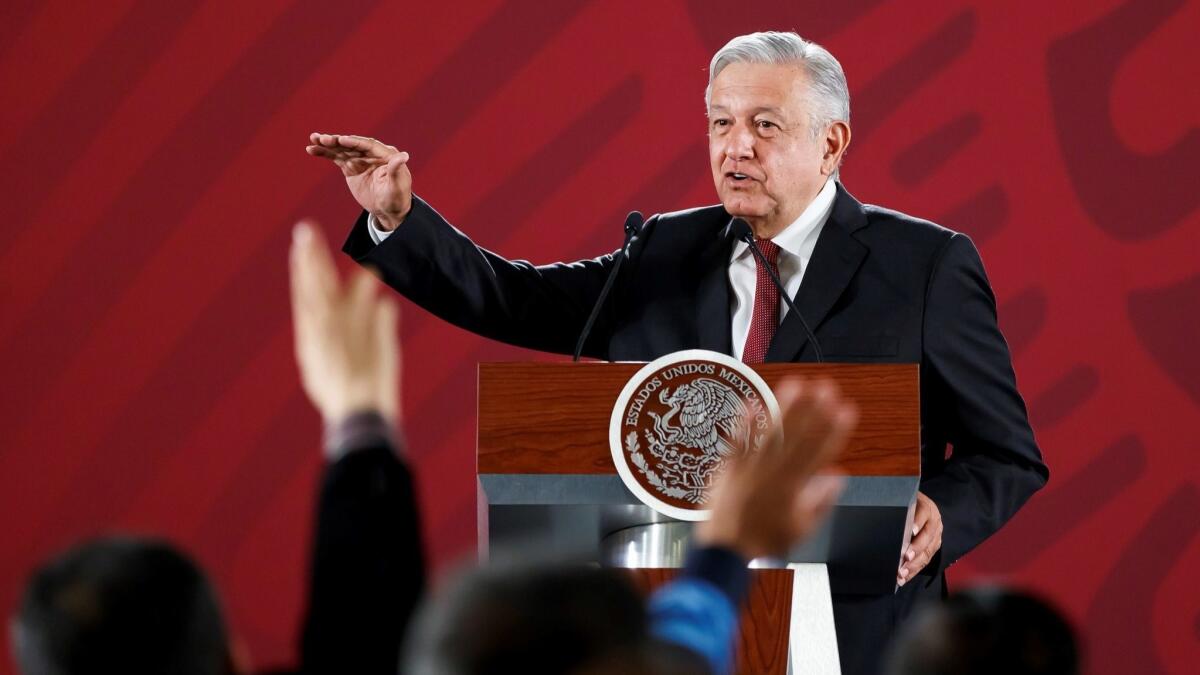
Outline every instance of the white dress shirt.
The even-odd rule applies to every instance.
[[[831,212],[836,195],[836,182],[830,179],[800,216],[771,241],[780,248],[777,264],[779,275],[788,296],[794,299],[810,260],[820,233]],[[740,360],[751,325],[757,276],[756,259],[746,243],[740,241],[735,244],[731,257],[728,274],[732,292],[731,303],[733,356]],[[784,299],[780,297],[780,322],[785,317],[788,308]]]
[[[393,231],[384,231],[378,227],[378,221],[372,213],[368,213],[368,230],[372,240],[377,245],[391,235]]]
[[[831,212],[836,195],[836,182],[830,179],[800,216],[772,240],[780,249],[777,262],[779,275],[789,297],[794,298],[799,288],[821,231]],[[747,244],[739,241],[735,243],[730,259],[728,274],[732,292],[731,303],[733,356],[740,360],[752,319],[756,281],[756,261]],[[393,232],[380,230],[372,213],[368,218],[368,230],[373,241],[378,245]],[[780,322],[788,311],[786,302],[780,297]]]

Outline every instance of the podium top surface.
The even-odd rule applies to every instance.
[[[478,372],[478,473],[482,475],[524,474],[545,475],[616,475],[609,447],[609,420],[615,402],[626,383],[644,364],[638,363],[578,363],[524,362],[516,363],[481,363]],[[752,366],[771,388],[790,374],[808,379],[827,378],[836,381],[845,397],[855,402],[859,409],[859,425],[834,466],[849,476],[919,476],[920,414],[918,371],[917,364],[798,364],[771,363]]]

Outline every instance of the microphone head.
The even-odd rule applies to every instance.
[[[751,227],[746,221],[739,217],[735,217],[730,220],[729,227],[730,233],[738,240],[749,242],[753,241],[753,232]]]
[[[631,211],[625,219],[624,228],[626,235],[630,235],[638,233],[644,224],[644,216],[638,211]]]

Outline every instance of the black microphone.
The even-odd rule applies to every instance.
[[[730,222],[729,226],[731,234],[736,238],[748,244],[759,265],[764,266],[790,310],[798,319],[808,339],[813,346],[817,362],[823,362],[823,358],[819,343],[808,325],[788,294],[776,272],[756,245],[751,227],[747,222],[740,218],[734,217]]]
[[[624,224],[625,237],[622,249],[615,255],[615,262],[579,337],[573,356],[573,362],[578,362],[586,340],[591,331],[605,300],[613,285],[619,270],[624,260],[628,258],[631,247],[639,235],[644,223],[644,216],[639,211],[633,211],[628,214]]]

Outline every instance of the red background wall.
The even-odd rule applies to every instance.
[[[1087,633],[1092,673],[1189,672],[1200,659],[1200,467],[1195,429],[1200,418],[1200,281],[1197,171],[1200,3],[1169,0],[1016,3],[853,0],[838,3],[512,2],[451,3],[108,0],[96,3],[8,1],[0,12],[0,128],[3,132],[0,234],[0,604],[7,612],[34,562],[84,535],[116,529],[163,533],[193,551],[215,576],[258,664],[292,659],[318,453],[318,421],[296,385],[285,285],[285,249],[294,220],[314,215],[339,242],[357,213],[337,171],[302,152],[308,131],[353,132],[379,137],[410,151],[417,190],[485,246],[536,262],[590,256],[616,247],[625,211],[657,212],[716,201],[706,165],[702,93],[710,54],[732,35],[756,29],[794,29],[832,49],[851,81],[854,139],[842,177],[858,198],[924,216],[971,234],[984,253],[1032,419],[1052,473],[1051,482],[1005,530],[953,568],[952,583],[997,576],[1052,596]],[[440,568],[470,553],[474,529],[473,446],[474,368],[480,360],[547,358],[484,342],[408,307],[404,317],[405,402],[433,560]]]

